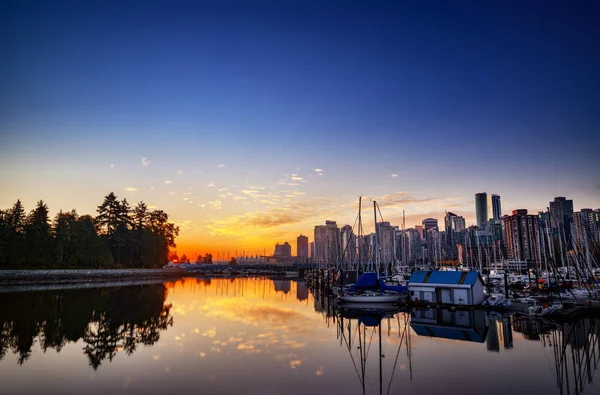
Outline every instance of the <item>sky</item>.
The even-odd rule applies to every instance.
[[[178,253],[203,254],[271,254],[275,244],[287,241],[294,247],[299,233],[312,239],[314,226],[335,219],[339,225],[354,224],[358,211],[358,196],[363,196],[366,229],[372,226],[372,201],[378,201],[383,219],[400,226],[404,209],[407,228],[430,216],[442,220],[446,209],[466,218],[468,224],[474,224],[474,193],[487,191],[501,195],[503,214],[522,207],[536,213],[557,195],[574,199],[575,209],[600,207],[600,3],[592,1],[565,2],[443,1],[406,2],[288,1],[150,1],[56,2],[2,1],[0,5],[0,208],[7,209],[19,198],[29,211],[42,198],[53,212],[73,209],[91,215],[110,191],[134,204],[142,200],[152,207],[166,211],[179,226]]]

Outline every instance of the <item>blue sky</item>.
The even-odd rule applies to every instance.
[[[471,219],[474,213],[473,194],[482,191],[501,194],[505,210],[524,207],[536,212],[555,196],[573,197],[576,207],[600,207],[600,132],[600,44],[600,7],[597,2],[428,2],[405,4],[398,2],[227,1],[223,2],[47,2],[5,1],[0,6],[0,184],[3,190],[0,207],[7,208],[19,197],[31,207],[38,198],[46,199],[53,210],[74,208],[90,214],[110,190],[134,202],[142,199],[170,213],[183,227],[180,239],[186,244],[270,245],[299,233],[308,233],[328,215],[342,223],[354,221],[356,195],[399,202],[389,215],[393,220],[404,207],[413,223],[425,215],[439,216],[446,207]],[[278,210],[302,212],[302,220],[282,216]],[[276,226],[247,219],[279,217]],[[261,234],[263,242],[245,237],[246,233]],[[226,224],[236,224],[238,235],[231,229],[221,233]]]

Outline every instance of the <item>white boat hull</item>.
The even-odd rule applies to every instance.
[[[391,295],[387,294],[383,295],[379,295],[373,294],[374,295],[365,294],[360,295],[349,295],[339,296],[338,300],[342,302],[355,303],[393,303],[401,301],[404,295],[397,294]]]

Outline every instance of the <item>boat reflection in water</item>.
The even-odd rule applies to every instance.
[[[408,361],[410,379],[412,379],[411,348],[411,332],[409,324],[409,316],[405,314],[400,314],[401,310],[398,306],[380,303],[366,308],[364,303],[354,305],[346,304],[339,309],[337,325],[337,335],[341,345],[348,350],[356,372],[363,394],[367,393],[369,383],[367,366],[370,358],[377,360],[378,372],[378,386],[379,394],[390,393],[394,376],[397,370],[398,362],[403,345],[407,353],[405,357]],[[384,367],[384,359],[387,359],[382,346],[382,340],[383,332],[385,332],[386,340],[386,346],[390,344],[395,345],[395,354],[392,365]],[[377,341],[377,355],[373,356],[371,345],[373,341]],[[384,369],[389,376],[384,382]]]

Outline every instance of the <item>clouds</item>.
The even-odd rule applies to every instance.
[[[169,185],[173,183],[172,182],[171,180],[165,180],[165,185]]]
[[[388,176],[391,178],[397,178],[399,175],[400,174],[394,173],[393,173]]]
[[[316,224],[323,222],[325,217],[329,218],[340,214],[332,198],[319,197],[303,202],[298,202],[282,207],[274,207],[267,210],[257,211],[240,215],[235,215],[220,219],[212,219],[207,227],[212,235],[220,235],[258,231],[271,230],[281,227],[294,226],[300,223]]]
[[[138,191],[138,188],[132,187],[127,187],[124,189],[128,192],[133,192]]]
[[[140,157],[141,162],[141,166],[145,167],[150,166],[148,165],[152,162],[145,157]]]
[[[277,185],[284,186],[297,186],[307,181],[303,178],[303,177],[297,174],[285,174],[284,177],[277,182]]]
[[[183,170],[180,169],[177,171],[177,175],[180,176],[183,174]]]
[[[416,198],[412,196],[407,192],[403,191],[399,191],[394,194],[380,196],[371,198],[376,201],[380,207],[388,207],[405,205],[409,205],[417,203],[424,203],[431,202],[437,200],[437,198]]]

